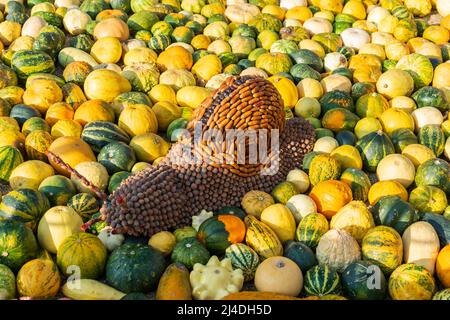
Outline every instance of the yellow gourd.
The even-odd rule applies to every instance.
[[[295,220],[293,215],[289,209],[284,205],[279,203],[270,206],[264,209],[261,214],[261,221],[267,225],[275,232],[279,239],[283,242],[294,239],[296,226]]]

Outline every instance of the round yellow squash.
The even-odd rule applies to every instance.
[[[413,92],[414,86],[414,82],[411,76],[405,71],[398,69],[391,69],[382,74],[379,78],[376,84],[377,91],[382,94],[386,97],[390,99],[394,98],[398,96],[409,96]]]
[[[40,221],[38,227],[37,235],[39,243],[43,249],[47,250],[49,253],[56,254],[59,247],[63,240],[69,236],[80,231],[83,224],[83,220],[72,208],[65,206],[57,206],[48,210],[44,215]]]
[[[24,104],[30,105],[34,107],[39,110],[41,114],[45,114],[49,107],[55,103],[63,101],[63,95],[62,91],[55,81],[46,79],[35,79],[31,84],[25,91],[23,96],[23,100]]]
[[[136,154],[138,161],[142,161],[146,162],[151,163],[158,158],[165,156],[168,152],[170,148],[170,143],[166,142],[163,138],[153,133],[147,133],[133,137],[130,142],[130,146],[132,147]]]
[[[215,75],[221,73],[222,68],[222,64],[220,59],[215,55],[211,54],[205,56],[201,58],[193,65],[192,69],[192,73],[200,80],[206,83],[209,80]]]
[[[430,159],[436,158],[434,153],[431,149],[424,145],[420,144],[410,144],[403,149],[402,154],[402,155],[410,160],[415,167],[416,169],[421,164]]]
[[[170,69],[185,69],[190,70],[193,64],[193,60],[192,56],[190,52],[184,48],[180,46],[173,46],[165,50],[158,56],[157,61],[158,67],[163,71]]]
[[[125,53],[123,60],[125,66],[130,66],[134,64],[145,63],[156,63],[157,59],[157,55],[156,52],[149,48],[143,47],[137,47],[132,49]]]
[[[360,154],[358,150],[354,146],[348,145],[342,145],[333,150],[330,155],[339,162],[343,170],[347,168],[353,168],[362,169],[362,159]]]
[[[355,134],[358,139],[360,139],[366,135],[372,132],[382,131],[382,126],[380,122],[377,118],[373,117],[365,117],[358,121],[354,129]]]
[[[101,164],[97,162],[93,161],[89,161],[85,162],[82,162],[76,165],[74,169],[81,175],[85,178],[92,184],[102,191],[106,190],[108,186],[109,176],[107,171],[105,167]],[[76,176],[72,174],[71,179],[74,184],[79,192],[84,193],[92,193],[91,189],[87,186]]]
[[[76,110],[74,114],[74,120],[78,122],[83,126],[90,122],[97,121],[103,121],[114,122],[115,116],[114,112],[110,104],[102,100],[98,99],[92,99],[94,100],[89,100],[80,105]]]
[[[77,121],[73,120],[59,120],[52,126],[51,131],[51,136],[55,139],[61,137],[73,137],[80,138],[83,128]]]
[[[37,190],[41,182],[46,178],[50,176],[54,175],[54,171],[52,167],[48,164],[42,161],[38,160],[29,160],[22,163],[14,169],[11,173],[9,180],[10,185],[12,189],[27,188]]]
[[[185,86],[177,91],[176,98],[179,106],[184,107],[188,107],[194,109],[198,107],[205,99],[211,95],[211,90],[203,87],[195,86]]]
[[[60,120],[69,120],[73,119],[74,115],[74,111],[72,107],[67,103],[63,102],[59,102],[54,104],[50,106],[46,113],[45,117],[45,121],[52,127],[54,124]]]
[[[401,265],[393,271],[389,279],[388,285],[389,293],[393,300],[431,300],[436,288],[435,281],[431,273],[424,267],[411,263]]]
[[[408,193],[401,183],[394,181],[387,180],[385,181],[379,181],[372,185],[369,189],[368,200],[371,206],[375,205],[378,200],[385,196],[399,196],[402,200],[407,201],[408,199]]]
[[[112,102],[119,94],[129,92],[131,91],[131,84],[126,79],[116,72],[106,69],[97,69],[90,73],[86,79],[84,85],[84,91],[88,99],[98,99],[103,100],[107,102]],[[106,21],[111,19],[107,19]]]
[[[415,102],[412,98],[404,96],[399,96],[394,98],[389,101],[391,108],[394,108],[402,110],[408,113],[412,113],[417,107]]]
[[[165,256],[168,256],[172,251],[176,243],[176,238],[174,234],[170,232],[166,231],[162,231],[153,235],[150,239],[148,243],[149,246],[160,252]]]
[[[126,106],[119,116],[118,123],[119,127],[123,129],[126,133],[132,137],[141,134],[150,133],[148,132],[156,133],[158,130],[158,121],[156,116],[153,110],[149,106],[142,104],[132,105]]]
[[[175,91],[171,86],[164,84],[157,84],[152,88],[148,94],[153,104],[154,103],[155,103],[163,101],[168,101],[174,104],[177,104],[176,95]]]
[[[181,117],[182,113],[180,108],[175,104],[168,101],[163,101],[155,104],[152,109],[155,114],[157,119],[158,127],[161,130],[166,131],[170,123],[174,120]]]
[[[377,175],[380,181],[384,181],[388,180],[392,181],[396,181],[402,184],[406,189],[414,182],[415,174],[415,168],[411,160],[403,155],[397,154],[390,154],[383,158],[379,163],[377,167]]]
[[[297,85],[298,95],[299,93],[299,98],[305,97],[309,97],[319,99],[321,98],[323,94],[323,90],[322,86],[318,80],[309,78],[305,78],[300,81]]]
[[[298,95],[298,91],[296,85],[289,79],[285,77],[281,76],[272,76],[266,79],[273,84],[280,94],[283,100],[285,108],[293,108],[299,99]]]
[[[91,56],[99,63],[117,63],[122,56],[122,46],[120,42],[117,38],[113,37],[105,37],[96,41],[93,45],[90,52]]]
[[[277,203],[279,204],[274,204],[268,207],[263,210],[260,217],[262,222],[269,226],[276,234],[281,241],[281,242],[285,242],[289,240],[293,240],[295,235],[296,223],[293,215],[289,209],[285,205]]]
[[[449,78],[450,70],[450,63],[442,63],[437,66],[434,71],[433,81],[432,83],[433,87],[435,87],[439,89],[441,89],[445,87],[450,87],[450,76]]]
[[[383,112],[379,118],[383,128],[383,131],[390,135],[397,129],[408,129],[414,132],[414,120],[410,114],[405,111],[399,109],[393,108],[389,108]]]
[[[96,161],[96,158],[92,150],[88,144],[82,140],[76,137],[64,136],[65,137],[60,137],[53,141],[48,150],[52,152],[58,156],[66,163],[73,168],[77,165],[82,162],[89,161]],[[63,167],[58,163],[54,162],[51,157],[50,163],[55,170],[59,173],[69,177],[70,173]]]

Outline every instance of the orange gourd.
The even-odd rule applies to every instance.
[[[179,263],[174,263],[169,265],[160,279],[156,293],[156,300],[192,300],[191,290],[192,291],[189,278],[189,271],[183,264]]]
[[[436,263],[436,269],[437,275],[440,281],[445,288],[450,288],[450,244],[447,245],[441,249],[440,253],[438,255]]]
[[[310,197],[313,199],[317,206],[318,212],[323,214],[330,219],[334,215],[344,206],[348,203],[353,200],[352,196],[352,192],[349,186],[345,183],[340,181],[334,180],[329,180],[320,182],[311,190]]]

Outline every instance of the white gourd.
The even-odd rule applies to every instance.
[[[430,223],[424,221],[420,221],[412,224],[405,230],[402,236],[404,252],[404,263],[413,263],[424,267],[433,274],[434,272],[436,260],[439,253],[440,247],[439,239],[433,227]]]
[[[331,229],[322,236],[316,249],[316,256],[319,263],[326,265],[332,269],[341,272],[350,264],[361,259],[361,251],[357,242],[349,233],[344,230],[335,229]]]
[[[326,71],[329,72],[339,68],[347,67],[347,60],[343,54],[337,52],[327,53],[324,59],[324,66]]]
[[[87,25],[91,20],[90,16],[86,13],[77,8],[68,10],[63,19],[63,24],[65,29],[72,35],[76,35],[84,33],[86,30]]]
[[[417,134],[421,128],[426,125],[431,124],[441,125],[443,123],[444,119],[443,115],[442,114],[437,108],[433,107],[424,107],[414,110],[411,114],[414,120],[415,124],[415,130]]]
[[[356,50],[358,50],[365,45],[365,44],[370,43],[371,38],[368,32],[362,29],[356,28],[348,28],[343,31],[340,35],[342,39],[344,46],[347,46],[352,48]]]
[[[315,17],[314,17],[305,21],[303,25],[304,29],[308,31],[311,35],[313,35],[321,33],[328,33],[333,31],[333,27],[331,23],[327,20],[323,18]]]
[[[286,205],[292,213],[297,225],[302,219],[302,218],[309,214],[317,212],[317,207],[315,203],[311,197],[302,194],[298,194],[291,197],[286,204]]]

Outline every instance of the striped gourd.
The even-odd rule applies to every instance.
[[[63,84],[62,88],[64,99],[64,101],[70,105],[75,110],[83,103],[87,101],[87,99],[85,96],[83,91],[77,84],[73,83],[68,83],[64,85]]]
[[[341,287],[339,274],[331,269],[326,265],[317,265],[308,270],[306,273],[304,281],[304,288],[307,294],[311,296],[321,296],[329,294],[335,294],[339,293]]]
[[[98,237],[89,233],[79,232],[65,238],[59,247],[57,253],[57,263],[61,271],[67,276],[72,273],[70,266],[79,266],[80,270],[80,277],[83,279],[98,279],[103,273],[105,268],[107,255],[107,250],[106,248]]]
[[[353,48],[345,46],[344,46],[337,49],[337,52],[340,53],[345,56],[348,62],[352,56],[355,55],[355,50]]]
[[[129,3],[131,3],[131,8],[134,13],[139,12],[147,10],[151,10],[152,8],[158,1],[152,0],[133,0]]]
[[[379,162],[385,157],[390,154],[395,153],[395,149],[389,137],[383,132],[380,129],[379,131],[370,133],[364,136],[357,142],[356,146],[361,155],[363,162],[364,171],[375,172]]]
[[[68,200],[76,194],[76,188],[73,182],[68,178],[64,176],[60,175],[53,175],[55,176],[50,176],[44,179],[39,186],[38,190],[46,196],[50,202],[51,206],[62,206],[66,205]]]
[[[24,223],[32,229],[35,229],[41,218],[48,209],[50,209],[50,203],[46,196],[42,192],[30,189],[16,189],[3,196],[0,206],[0,219],[13,219]]]
[[[95,121],[87,124],[84,128],[82,132],[81,139],[88,143],[95,152],[100,152],[101,148],[111,142],[118,141],[123,142],[128,144],[130,141],[130,139],[126,132],[119,127],[115,124],[110,122],[104,121]]]
[[[259,258],[257,253],[251,248],[246,245],[241,243],[232,244],[232,245],[226,249],[225,256],[227,258],[229,258],[234,269],[241,269],[243,272],[245,282],[253,279],[257,268],[259,264]]]
[[[239,59],[236,54],[228,52],[223,53],[219,54],[219,58],[221,61],[223,67],[225,67],[231,64],[235,64],[239,62]]]
[[[256,217],[252,216],[248,216],[244,219],[247,226],[246,239],[246,243],[253,249],[254,249],[261,258],[261,259],[265,259],[274,256],[280,256],[283,252],[283,248],[281,243],[274,231],[265,224],[259,221]]]
[[[395,7],[391,10],[391,14],[395,17],[401,20],[409,19],[413,18],[413,16],[406,6],[402,5],[400,5]]]
[[[41,130],[35,130],[29,134],[26,138],[25,143],[25,149],[29,160],[38,160],[48,162],[48,159],[46,153],[47,150],[50,146],[53,141],[51,134],[45,131]]]
[[[8,182],[12,171],[19,165],[23,162],[23,158],[21,152],[16,148],[12,146],[2,146],[0,149],[0,180]]]
[[[401,263],[403,256],[403,247],[402,238],[395,229],[385,226],[378,226],[369,230],[364,237],[362,243],[362,254],[363,260],[371,262],[379,266],[385,275],[392,273]]]
[[[148,43],[149,48],[154,50],[157,52],[161,52],[165,50],[171,43],[171,39],[170,36],[169,36],[161,34],[159,35],[158,35],[151,37]]]
[[[431,149],[435,154],[438,158],[443,152],[445,147],[445,136],[442,130],[439,125],[434,125],[430,124],[422,127],[420,130],[418,135],[419,143]]]
[[[388,285],[390,297],[394,300],[431,300],[436,287],[434,278],[431,274],[425,267],[411,263],[400,265],[392,274],[389,279]]]
[[[96,199],[93,195],[86,193],[80,193],[75,195],[67,201],[67,206],[73,208],[83,219],[88,219],[100,209],[99,205]]]
[[[334,158],[327,154],[319,155],[312,160],[309,170],[309,175],[310,181],[312,185],[316,185],[320,182],[332,179],[338,179],[340,175],[341,171],[341,166],[339,162]]]
[[[28,88],[34,80],[41,79],[49,80],[53,80],[58,86],[62,87],[65,83],[64,79],[63,79],[60,77],[53,74],[47,73],[34,73],[28,77],[25,84],[25,88]]]
[[[417,144],[418,140],[414,133],[409,129],[405,128],[401,128],[396,130],[391,133],[390,137],[395,149],[396,153],[401,153],[405,147],[411,144]]]
[[[41,298],[54,297],[58,292],[60,288],[61,280],[60,274],[56,265],[51,258],[47,259],[38,258],[27,262],[19,271],[17,275],[17,289],[20,296],[26,296],[36,298]]]
[[[16,295],[16,279],[14,274],[9,267],[5,266],[7,265],[0,264],[0,300],[7,300],[14,299]]]
[[[41,51],[27,50],[21,50],[14,53],[11,63],[13,69],[17,74],[20,79],[26,79],[30,75],[34,73],[52,73],[55,71],[55,67],[54,62],[50,55],[46,53]]]
[[[305,216],[300,222],[296,230],[295,239],[304,243],[312,249],[315,249],[319,242],[321,238],[329,229],[329,225],[327,220],[325,216],[319,213],[312,213]]]
[[[437,292],[433,297],[433,300],[445,300],[450,301],[450,288],[448,288]]]
[[[40,11],[33,13],[32,17],[33,16],[37,16],[40,17],[45,20],[48,24],[56,27],[61,28],[63,27],[63,21],[62,17],[53,12],[41,11]]]
[[[352,191],[353,200],[367,201],[368,197],[369,190],[371,186],[371,182],[370,182],[369,178],[365,172],[359,169],[353,168],[346,168],[339,179],[349,185]]]

